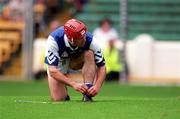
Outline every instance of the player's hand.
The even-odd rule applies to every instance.
[[[100,88],[95,85],[96,86],[92,86],[88,91],[88,95],[92,96],[93,97],[97,95],[100,89]]]
[[[74,89],[79,92],[84,94],[85,93],[87,92],[88,88],[85,84],[75,83],[73,86]]]

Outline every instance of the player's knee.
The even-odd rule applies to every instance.
[[[54,102],[65,101],[65,98],[59,97],[52,97],[52,99]]]
[[[84,54],[85,60],[87,60],[90,61],[88,60],[94,61],[94,52],[90,50],[86,51]]]

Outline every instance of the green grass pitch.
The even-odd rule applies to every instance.
[[[48,86],[46,81],[40,81],[36,82],[32,81],[18,81],[14,82],[6,81],[0,81],[0,119],[180,119],[180,86],[143,86],[123,84],[111,83],[105,83],[102,88],[100,93],[94,98],[95,101],[91,103],[87,103],[81,102],[82,95],[69,88],[69,93],[71,97],[71,101],[65,102],[54,102],[50,101],[49,94]]]

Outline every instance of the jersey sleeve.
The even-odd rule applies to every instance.
[[[96,40],[97,40],[94,36],[93,39],[90,45],[90,49],[94,52],[95,58],[95,62],[98,67],[104,66],[105,65],[105,61],[100,47],[97,45]]]
[[[46,48],[45,61],[46,64],[54,66],[58,66],[58,65],[60,58],[58,53],[58,49],[59,49],[57,44],[53,37],[51,36],[49,36],[46,44]]]

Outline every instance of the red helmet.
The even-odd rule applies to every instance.
[[[64,28],[65,34],[69,37],[67,38],[73,39],[71,38],[75,39],[79,39],[83,38],[87,30],[86,26],[80,21],[75,19],[71,19],[69,20],[65,23]]]

